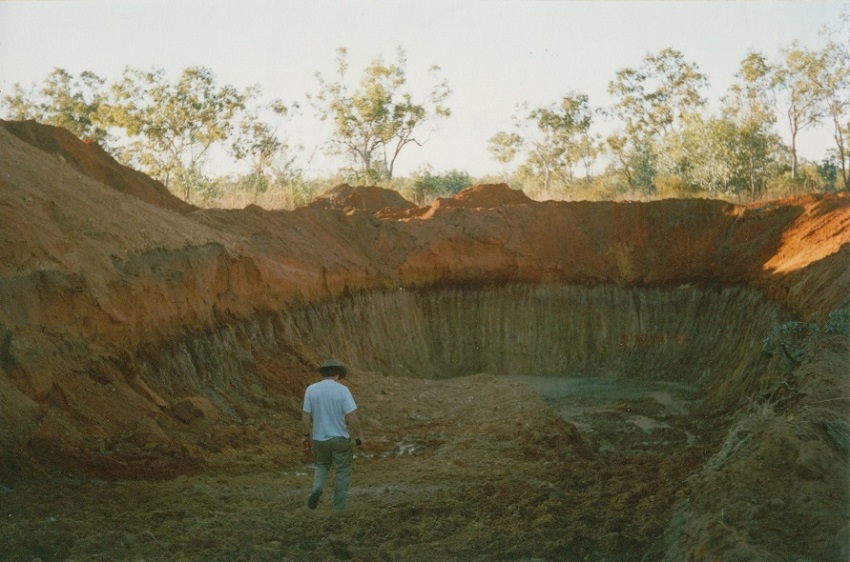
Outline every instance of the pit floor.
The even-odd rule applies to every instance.
[[[367,437],[366,446],[357,451],[348,511],[334,514],[326,500],[313,512],[304,506],[312,476],[310,463],[300,452],[295,414],[268,426],[267,438],[256,445],[212,453],[204,471],[165,480],[104,481],[68,475],[17,482],[0,493],[0,560],[146,561],[173,560],[225,561],[310,560],[639,560],[652,548],[688,491],[687,479],[715,449],[701,419],[691,413],[697,397],[694,388],[662,382],[643,383],[605,378],[498,377],[484,374],[436,382],[364,373],[350,379]]]

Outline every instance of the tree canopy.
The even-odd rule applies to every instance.
[[[493,159],[503,165],[503,178],[534,197],[633,197],[709,195],[751,198],[810,190],[850,189],[850,10],[839,25],[823,32],[824,46],[813,50],[793,41],[773,56],[754,51],[746,55],[716,111],[709,111],[705,94],[708,78],[693,61],[671,46],[648,54],[616,72],[608,83],[609,106],[594,106],[588,95],[569,89],[545,104],[518,103],[512,117],[514,127],[490,134],[486,146]],[[264,99],[259,86],[240,87],[220,83],[210,68],[190,67],[173,77],[161,69],[128,68],[111,84],[89,69],[77,75],[58,67],[28,90],[18,84],[1,100],[9,119],[31,119],[65,128],[84,140],[97,142],[123,162],[152,175],[185,200],[198,203],[220,197],[222,190],[243,190],[255,198],[275,188],[287,205],[307,202],[319,187],[352,179],[395,187],[421,202],[458,191],[475,180],[459,169],[437,175],[430,164],[423,164],[408,178],[396,178],[396,165],[407,146],[426,144],[439,122],[452,116],[446,102],[452,93],[438,66],[429,67],[427,80],[409,81],[407,54],[399,46],[391,63],[375,57],[352,83],[347,49],[337,49],[336,72],[330,79],[317,72],[318,87],[307,96],[318,119],[330,125],[326,151],[344,164],[333,178],[306,179],[298,162],[300,147],[288,145],[284,122],[299,111],[298,103]],[[833,146],[819,162],[800,157],[797,140],[801,131],[819,125],[832,131]],[[211,176],[209,161],[228,154],[246,170],[240,177]]]
[[[436,80],[431,90],[420,102],[407,89],[407,61],[404,49],[399,46],[396,63],[387,64],[379,56],[363,71],[358,88],[350,91],[346,81],[348,66],[346,48],[338,49],[336,81],[328,81],[318,72],[319,90],[311,96],[319,120],[333,122],[333,131],[330,143],[330,153],[344,155],[352,165],[356,175],[373,181],[393,178],[395,164],[402,150],[411,143],[420,145],[427,141],[427,126],[436,119],[449,117],[450,111],[445,102],[451,91],[447,82],[438,78],[439,67],[431,66],[430,71]]]

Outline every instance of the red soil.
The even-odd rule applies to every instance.
[[[518,283],[551,283],[648,288],[741,286],[759,291],[798,318],[820,318],[850,302],[850,196],[812,195],[744,206],[709,200],[668,200],[649,203],[538,203],[504,185],[478,186],[422,209],[386,189],[340,186],[296,211],[267,211],[253,206],[242,211],[198,210],[173,197],[160,183],[115,162],[98,146],[84,144],[63,130],[30,123],[0,122],[0,452],[0,474],[14,480],[30,470],[61,471],[115,478],[163,476],[198,470],[214,451],[233,450],[296,437],[299,396],[320,357],[315,349],[293,344],[252,360],[252,380],[261,390],[229,388],[232,381],[212,381],[241,417],[265,420],[255,425],[222,422],[229,414],[162,381],[155,386],[138,370],[141,363],[165,373],[181,360],[166,361],[162,351],[202,334],[221,345],[189,352],[195,358],[238,355],[238,344],[250,345],[252,335],[232,328],[301,307],[363,291]],[[272,425],[268,405],[294,417]],[[282,457],[286,463],[297,457],[297,444]]]

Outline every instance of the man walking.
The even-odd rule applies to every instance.
[[[361,446],[365,442],[356,411],[357,407],[351,393],[347,387],[338,382],[346,376],[347,369],[343,364],[335,360],[327,360],[317,369],[324,379],[309,386],[305,393],[302,417],[305,442],[312,438],[312,450],[315,461],[315,471],[312,489],[307,504],[310,509],[316,509],[332,465],[336,472],[336,482],[334,492],[333,510],[341,510],[345,508],[353,462],[353,452],[350,441],[349,426],[355,434],[357,446]]]

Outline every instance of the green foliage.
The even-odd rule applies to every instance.
[[[256,193],[264,192],[268,188],[269,182],[266,172],[275,164],[275,158],[289,153],[291,148],[277,137],[277,127],[261,119],[258,114],[257,108],[245,111],[232,136],[231,147],[231,152],[237,160],[248,160],[252,171],[247,175]],[[285,116],[289,110],[280,100],[276,100],[265,108],[277,116]]]
[[[771,153],[771,144],[776,142],[776,137],[769,131],[777,119],[772,109],[771,70],[762,53],[749,52],[746,57],[742,60],[738,75],[738,82],[732,85],[728,94],[724,99],[724,115],[738,126],[737,153],[743,156],[737,164],[744,172],[748,186],[752,201],[763,187],[766,180],[765,172],[770,161]]]
[[[542,185],[538,190],[547,196],[553,191],[553,179],[557,178],[562,186],[568,187],[575,182],[574,171],[580,163],[584,164],[589,177],[589,170],[596,156],[596,144],[590,133],[593,115],[587,95],[570,92],[555,103],[530,109],[522,105],[514,117],[516,131],[512,133],[501,131],[492,136],[488,142],[488,149],[495,160],[505,164],[512,162],[524,149],[525,157],[520,174],[526,182],[538,177]]]
[[[633,181],[633,188],[637,191],[650,195],[655,194],[655,180],[657,173],[657,164],[658,158],[657,153],[653,151],[652,147],[646,144],[640,144],[635,152],[630,155],[631,160],[630,167],[634,170]]]
[[[268,209],[286,209],[290,210],[307,205],[318,195],[344,182],[344,178],[338,176],[310,181],[304,177],[299,169],[293,166],[288,167],[276,167],[260,181],[252,171],[246,174],[216,179],[214,190],[210,190],[207,197],[198,201],[199,205],[212,208],[243,208],[249,205],[256,205]]]
[[[517,157],[522,146],[523,140],[519,134],[501,131],[492,136],[488,141],[488,150],[495,161],[505,164],[509,164]]]
[[[65,128],[80,138],[104,144],[108,138],[107,126],[103,123],[102,108],[106,100],[105,81],[92,72],[84,71],[77,78],[62,68],[55,68],[46,78],[40,88],[33,87],[28,93],[18,84],[14,84],[14,94],[5,96],[2,101],[8,112],[9,118],[15,120],[25,120],[32,119],[42,123]]]
[[[774,325],[769,335],[762,340],[762,351],[768,358],[781,353],[781,367],[785,375],[790,373],[805,360],[805,353],[803,345],[806,339],[810,337],[815,337],[821,334],[834,335],[850,335],[850,308],[842,308],[829,313],[827,321],[822,324],[815,322],[787,321]]]
[[[796,181],[798,174],[798,160],[796,142],[798,134],[802,129],[819,123],[822,118],[822,105],[819,101],[818,93],[812,81],[808,78],[815,60],[812,52],[800,48],[795,41],[789,48],[782,50],[783,58],[779,64],[772,69],[773,74],[772,78],[773,84],[779,91],[785,94],[784,112],[786,116],[791,140],[791,148],[792,164],[791,177]]]
[[[806,322],[788,321],[774,325],[771,334],[762,340],[762,351],[766,356],[771,357],[780,352],[782,353],[781,366],[784,374],[788,374],[797,366],[801,364],[805,356],[802,347],[802,343],[808,335],[817,331],[817,326]]]
[[[846,335],[850,334],[850,307],[836,310],[830,312],[827,320],[823,327],[823,332],[832,335]]]
[[[779,173],[775,173],[767,180],[764,194],[769,196],[780,197],[797,194],[829,191],[833,189],[825,184],[818,170],[818,166],[811,163],[803,162],[797,166],[797,177],[795,178],[791,168]]]
[[[163,183],[186,200],[202,201],[217,197],[220,182],[212,180],[204,171],[209,151],[216,146],[224,148],[228,143],[235,159],[249,161],[254,179],[255,190],[261,190],[269,167],[279,153],[289,148],[276,138],[276,128],[259,118],[259,109],[248,107],[248,103],[260,95],[258,87],[240,91],[229,85],[219,86],[211,70],[200,67],[186,68],[176,82],[169,80],[162,68],[144,71],[127,67],[117,82],[107,86],[104,80],[91,72],[84,72],[77,78],[59,67],[49,75],[40,88],[26,92],[17,84],[13,94],[2,99],[12,119],[32,119],[66,128],[81,138],[97,142],[123,162],[140,169]],[[266,113],[285,115],[288,109],[278,100],[265,109]]]
[[[435,119],[449,117],[450,111],[444,104],[450,93],[447,81],[438,78],[439,67],[431,66],[431,73],[437,81],[423,103],[415,102],[412,94],[405,90],[407,84],[406,67],[407,63],[405,51],[399,46],[396,64],[386,64],[378,57],[364,71],[358,88],[350,92],[345,82],[348,65],[346,48],[339,49],[337,58],[338,76],[336,81],[328,82],[318,72],[319,91],[311,97],[318,117],[323,121],[331,121],[334,127],[330,147],[331,154],[341,154],[347,158],[357,179],[375,182],[385,179],[392,180],[395,163],[401,151],[411,143],[420,145],[425,142],[421,129]]]
[[[435,174],[430,167],[424,167],[415,171],[412,176],[413,183],[411,187],[412,200],[418,205],[428,204],[438,197],[451,197],[473,185],[472,180],[468,173],[457,170],[453,170],[440,174]]]
[[[570,91],[552,103],[537,106],[519,105],[514,116],[514,129],[493,134],[486,145],[494,160],[505,166],[500,178],[538,199],[592,199],[709,196],[743,200],[850,188],[850,10],[834,28],[825,30],[824,47],[812,51],[793,42],[774,59],[753,51],[746,55],[717,115],[706,114],[702,94],[708,79],[680,51],[670,48],[646,55],[636,67],[620,69],[607,87],[614,101],[606,111],[592,110],[588,96]],[[404,146],[426,142],[430,126],[451,114],[445,103],[451,91],[434,66],[430,91],[416,98],[408,88],[406,53],[400,47],[392,64],[376,58],[364,70],[354,88],[347,85],[347,50],[338,50],[336,78],[326,80],[318,73],[319,89],[310,98],[318,117],[334,126],[328,152],[346,157],[347,165],[340,177],[307,181],[293,165],[299,147],[291,147],[279,135],[279,125],[293,110],[278,100],[259,106],[260,88],[243,89],[219,84],[211,70],[201,67],[187,68],[173,81],[160,69],[145,71],[129,68],[111,85],[89,70],[76,76],[58,67],[39,85],[26,89],[17,84],[1,100],[9,119],[31,119],[65,128],[83,139],[96,141],[122,161],[160,180],[181,197],[198,204],[260,202],[284,209],[304,204],[333,183],[385,183],[422,205],[436,197],[450,196],[475,182],[460,170],[438,173],[422,167],[409,178],[395,178],[394,166]],[[836,147],[818,165],[797,157],[797,132],[821,122],[831,125]],[[214,179],[208,176],[208,160],[226,151],[248,169],[239,176]],[[600,114],[615,118],[621,126],[602,143],[593,130]],[[778,125],[785,127],[791,146],[784,146],[775,131]],[[605,170],[592,169],[600,157],[604,158]]]
[[[147,71],[129,68],[125,69],[122,80],[112,86],[113,98],[107,110],[110,123],[123,129],[130,141],[130,149],[123,154],[167,186],[181,194],[184,200],[190,201],[195,193],[202,195],[209,183],[203,173],[203,164],[211,147],[228,139],[233,131],[237,114],[244,109],[246,101],[253,95],[250,91],[240,92],[231,85],[219,86],[211,70],[200,67],[185,68],[178,81],[171,83],[162,69]]]
[[[687,62],[681,52],[671,48],[666,48],[655,54],[648,54],[638,69],[625,68],[617,72],[615,80],[609,83],[608,92],[618,99],[610,110],[625,127],[627,136],[648,140],[659,139],[676,130],[686,115],[703,107],[705,102],[700,93],[707,85],[707,78],[701,73],[695,63]]]
[[[695,190],[680,176],[675,174],[657,174],[654,179],[655,190],[658,195],[664,198],[682,198],[691,197],[695,194]]]
[[[669,47],[656,54],[647,54],[639,68],[625,68],[618,71],[614,80],[609,83],[608,92],[617,99],[607,114],[616,117],[623,126],[623,130],[605,139],[614,169],[623,176],[633,193],[652,196],[656,191],[655,177],[660,173],[666,178],[676,176],[685,177],[689,164],[686,141],[683,131],[691,118],[706,104],[700,92],[707,86],[707,78],[700,72],[696,64],[686,61],[682,53]]]
[[[830,192],[835,190],[836,182],[838,178],[838,167],[832,159],[824,159],[821,163],[817,165],[817,172],[822,182],[824,191]]]
[[[850,98],[847,93],[850,89],[850,10],[845,10],[836,29],[826,31],[826,46],[818,52],[810,53],[806,68],[806,77],[823,107],[825,114],[832,122],[838,178],[844,190],[850,190]]]

